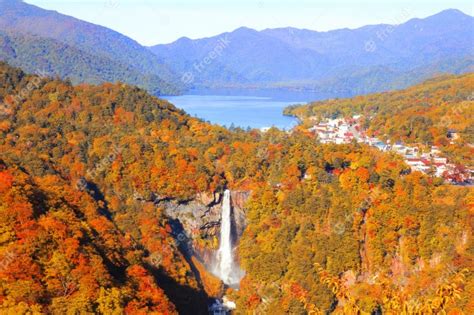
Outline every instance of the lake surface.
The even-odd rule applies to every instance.
[[[189,94],[180,96],[161,96],[191,115],[213,123],[228,127],[232,125],[244,128],[250,127],[254,128],[277,127],[281,129],[289,129],[295,126],[297,122],[295,118],[289,117],[283,115],[283,109],[289,105],[298,104],[304,104],[311,101],[320,100],[329,97],[320,94],[303,92],[276,90],[233,90],[220,89],[218,90],[198,90],[189,92]]]

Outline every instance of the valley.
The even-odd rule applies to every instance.
[[[322,3],[261,3],[258,18],[245,2],[227,4],[208,2],[107,2],[98,15],[90,15],[99,2],[52,2],[0,0],[0,314],[207,315],[447,314],[452,315],[474,314],[474,67],[474,19],[467,10],[412,7],[396,22],[368,24],[369,16],[359,16],[353,3],[348,17],[328,2],[329,31],[304,29],[305,14],[311,16]],[[149,45],[162,38],[185,32],[196,33],[207,26],[209,37],[182,37],[169,44]],[[387,12],[400,5],[368,3],[358,5],[372,14]],[[297,27],[287,27],[270,14],[286,8],[279,18],[292,18]],[[235,19],[239,12],[256,23],[247,25]],[[364,26],[340,28],[345,23],[360,21]],[[138,32],[148,43],[131,39]],[[110,28],[117,25],[128,36]],[[320,13],[318,23],[328,23]]]
[[[74,86],[67,82],[25,75],[21,70],[2,65],[3,98],[10,110],[0,120],[1,200],[3,236],[2,255],[13,254],[17,259],[1,270],[3,288],[11,288],[19,281],[38,288],[39,295],[31,301],[29,291],[12,290],[3,297],[9,301],[26,301],[21,304],[2,304],[5,310],[29,309],[70,310],[73,304],[79,310],[106,306],[102,299],[112,299],[125,313],[152,312],[207,313],[214,300],[224,295],[241,310],[265,310],[270,313],[287,306],[291,313],[302,313],[308,305],[317,305],[321,312],[341,301],[320,281],[315,263],[325,267],[325,276],[342,274],[353,279],[344,290],[358,309],[371,308],[362,302],[383,303],[376,295],[359,296],[360,289],[367,286],[403,303],[418,303],[419,308],[428,307],[418,293],[419,279],[448,280],[437,271],[449,265],[455,278],[469,266],[469,228],[471,188],[444,185],[419,172],[412,172],[402,158],[362,144],[319,144],[315,136],[300,126],[290,133],[278,130],[230,130],[192,118],[166,101],[160,100],[135,87],[111,84]],[[226,238],[232,241],[232,257],[245,273],[238,290],[225,286],[212,274],[223,239],[222,212],[231,209],[231,220],[227,221]],[[32,79],[39,85],[20,102],[9,102]],[[469,309],[469,287],[465,287],[453,305]],[[16,272],[28,267],[34,269],[26,274]],[[396,295],[403,288],[409,298]],[[397,283],[402,278],[414,288]],[[454,240],[455,246],[446,246],[448,240]],[[102,277],[93,276],[98,267]],[[383,276],[383,283],[371,279]]]

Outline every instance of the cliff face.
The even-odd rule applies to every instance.
[[[250,191],[233,191],[231,194],[231,198],[232,202],[234,219],[236,235],[239,239],[242,234],[246,226],[246,215],[245,206],[250,196]]]
[[[186,203],[179,203],[172,201],[168,201],[161,203],[165,210],[166,215],[172,219],[174,232],[179,241],[186,240],[187,248],[194,253],[207,265],[212,265],[212,260],[214,257],[214,251],[219,247],[219,236],[221,221],[221,215],[223,194],[219,193],[209,194],[201,193],[193,200]],[[236,245],[246,226],[246,216],[245,205],[250,195],[250,191],[232,191],[231,195],[232,213],[233,217],[232,224],[233,238]]]

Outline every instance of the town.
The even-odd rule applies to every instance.
[[[443,178],[447,183],[459,185],[473,185],[474,169],[468,169],[463,166],[452,163],[445,157],[442,154],[438,147],[432,146],[428,152],[423,152],[418,146],[409,146],[400,142],[391,144],[389,139],[385,142],[376,137],[370,137],[359,123],[361,116],[357,114],[351,118],[347,118],[327,119],[316,123],[309,131],[314,132],[321,143],[332,143],[339,144],[350,143],[355,141],[373,146],[384,152],[392,151],[401,155],[412,171],[419,171],[432,176]],[[454,141],[458,136],[453,130],[449,136]],[[317,118],[312,118],[312,120],[317,120]]]

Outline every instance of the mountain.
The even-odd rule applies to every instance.
[[[230,33],[226,33],[213,37],[193,41],[187,38],[182,38],[172,44],[155,46],[150,49],[178,72],[183,73],[188,71],[194,75],[198,82],[221,83],[266,83],[284,81],[289,77],[300,78],[307,78],[315,75],[312,70],[317,67],[328,70],[325,57],[307,49],[294,48],[280,40],[248,28],[242,27]],[[205,65],[205,58],[211,58],[211,64]],[[217,52],[217,58],[210,57],[213,52]],[[215,73],[220,73],[215,81]],[[315,54],[320,58],[314,58]]]
[[[313,88],[326,93],[332,93],[338,96],[351,96],[371,93],[380,91],[395,90],[403,89],[428,79],[446,74],[461,74],[470,72],[474,72],[474,55],[460,58],[448,58],[426,65],[419,66],[412,69],[403,70],[384,65],[376,66],[365,68],[351,72],[340,73],[327,79],[323,79],[313,85]],[[292,85],[295,86],[305,87],[304,83]],[[283,84],[282,87],[291,87],[287,84]]]
[[[312,90],[347,96],[391,89],[404,88],[440,73],[462,74],[473,68],[474,47],[473,17],[456,10],[448,10],[424,19],[413,19],[401,25],[371,25],[352,30],[346,29],[324,32],[292,28],[267,29],[259,32],[245,27],[213,37],[196,40],[182,38],[173,43],[146,48],[135,41],[113,30],[52,11],[42,9],[19,0],[0,0],[0,58],[31,73],[43,68],[48,74],[70,79],[75,83],[95,83],[118,81],[136,85],[146,89],[153,94],[177,94],[186,87],[216,87],[283,88]]]
[[[87,151],[96,145],[107,145],[109,137],[127,138],[147,151],[151,148],[151,142],[142,147],[139,138],[144,140],[143,127],[164,123],[173,129],[183,131],[190,118],[185,113],[137,88],[123,84],[81,85],[75,87],[69,82],[27,74],[0,62],[0,234],[2,238],[0,245],[0,299],[9,303],[0,303],[0,313],[64,314],[68,312],[106,314],[208,314],[206,293],[202,292],[189,264],[174,243],[169,224],[162,212],[130,195],[133,206],[124,206],[122,214],[116,213],[104,198],[113,197],[96,186],[103,176],[103,167],[128,155],[129,150],[116,147],[104,148],[107,156],[89,159]],[[84,158],[92,163],[83,180],[75,177],[77,162]],[[18,142],[14,144],[8,140],[20,128],[21,138],[32,146],[28,149]],[[71,168],[58,166],[59,156],[73,158],[68,163]],[[44,148],[51,153],[50,158],[39,154]],[[135,125],[129,129],[121,124],[126,121]],[[154,257],[162,253],[169,255],[163,260]],[[121,188],[116,187],[114,195],[119,197]],[[2,293],[9,289],[14,295]],[[142,243],[141,239],[147,239],[148,244]],[[130,182],[125,186],[133,189]],[[159,127],[155,131],[166,129]]]
[[[262,31],[262,33],[279,39],[292,46],[302,49],[308,49],[329,56],[332,62],[336,62],[341,66],[349,66],[355,63],[368,66],[386,64],[392,64],[399,69],[411,68],[413,64],[418,65],[428,64],[440,59],[450,57],[463,57],[474,52],[472,44],[474,37],[473,33],[474,19],[458,10],[447,10],[424,19],[412,19],[400,25],[390,25],[386,24],[367,26],[353,30],[346,29],[326,32],[316,32],[291,28],[281,29],[271,29]]]
[[[401,314],[407,309],[416,314],[473,314],[474,274],[463,270],[471,267],[474,259],[472,188],[443,184],[441,180],[410,170],[401,157],[362,144],[320,145],[312,133],[300,127],[289,133],[275,129],[266,132],[234,130],[208,124],[137,88],[123,84],[79,85],[53,78],[39,78],[0,62],[0,314],[209,314],[208,305],[225,293],[237,306],[236,314]],[[417,114],[426,108],[429,117],[437,111],[429,105],[441,99],[444,107],[462,105],[472,84],[472,75],[436,81],[410,91],[396,91],[378,101],[391,100],[392,110],[412,114],[410,105],[418,101]],[[238,260],[246,273],[238,290],[228,289],[208,272],[217,253],[224,192],[231,189],[232,227]],[[415,132],[435,132],[415,119]],[[358,97],[351,101],[361,108],[365,103]],[[464,113],[450,113],[455,120]]]
[[[4,33],[0,32],[0,59],[31,73],[43,73],[47,75],[56,76],[69,79],[75,84],[85,82],[95,84],[106,82],[114,82],[118,81],[136,85],[146,89],[151,93],[156,94],[165,91],[175,91],[175,87],[154,75],[146,75],[129,65],[112,60],[106,57],[94,55],[64,43],[55,40],[28,34],[20,34]]]
[[[33,68],[38,69],[47,65],[51,73],[63,77],[68,77],[78,82],[86,82],[93,83],[119,80],[131,84],[136,84],[155,94],[163,94],[176,93],[179,89],[179,81],[174,73],[166,66],[150,51],[133,40],[113,30],[52,11],[42,9],[18,0],[0,0],[0,32],[8,34],[13,46],[5,47],[7,53],[15,51],[16,56],[14,60],[10,57],[6,60],[29,71]],[[37,59],[29,59],[38,52],[43,64],[36,64]],[[79,62],[73,66],[71,60]],[[44,47],[45,53],[40,52]]]
[[[412,19],[400,25],[390,25],[386,24],[365,26],[357,29],[345,29],[323,32],[292,28],[267,29],[262,31],[257,31],[247,28],[240,28],[232,32],[208,38],[193,40],[182,38],[171,44],[153,46],[149,48],[179,73],[192,73],[194,86],[216,86],[278,87],[299,88],[336,92],[345,91],[350,94],[365,93],[384,90],[388,88],[401,88],[424,80],[424,76],[412,78],[412,70],[421,69],[426,75],[432,75],[440,71],[458,74],[468,71],[473,65],[472,58],[474,54],[474,18],[457,10],[447,10],[423,19]],[[368,80],[378,80],[378,84],[366,84]],[[467,67],[459,67],[460,63]],[[222,42],[228,43],[223,47]]]

